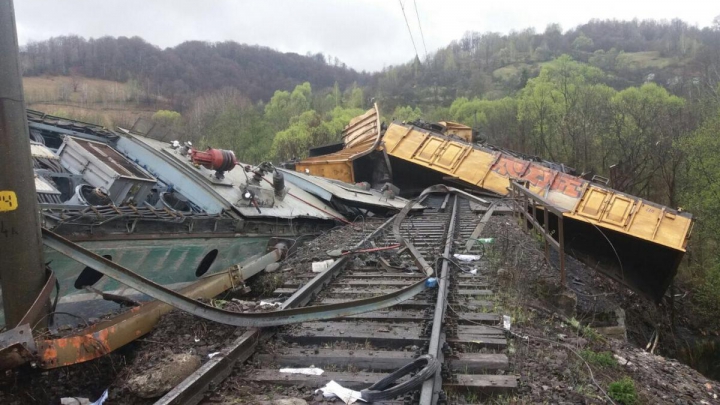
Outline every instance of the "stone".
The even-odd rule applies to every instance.
[[[163,395],[168,392],[200,367],[201,363],[200,356],[188,354],[176,354],[171,356],[164,361],[153,366],[141,374],[130,378],[127,383],[128,389],[137,396],[143,398],[155,398]]]

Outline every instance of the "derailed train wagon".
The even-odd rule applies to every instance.
[[[350,182],[367,181],[374,184],[391,182],[406,190],[419,189],[431,184],[449,181],[507,196],[511,180],[524,180],[531,192],[551,203],[563,213],[566,251],[634,290],[656,301],[660,301],[675,275],[686,248],[692,225],[692,215],[645,200],[565,172],[564,166],[530,159],[497,148],[469,143],[461,125],[454,123],[429,124],[425,123],[408,124],[394,122],[384,129],[380,123],[380,115],[376,107],[353,120],[344,131],[342,148],[333,153],[312,157],[296,164],[296,170]],[[550,217],[550,227],[556,226],[557,219]]]

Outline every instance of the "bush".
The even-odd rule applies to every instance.
[[[608,389],[608,394],[612,399],[620,404],[627,405],[633,405],[637,403],[637,395],[634,382],[631,378],[626,376],[620,380],[610,383]]]

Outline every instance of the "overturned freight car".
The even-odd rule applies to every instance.
[[[522,180],[532,193],[545,200],[562,213],[565,230],[564,234],[566,251],[654,301],[660,301],[675,275],[686,248],[692,225],[692,215],[614,190],[605,185],[570,174],[563,165],[533,159],[486,145],[472,143],[470,128],[451,122],[434,123],[416,122],[411,124],[394,122],[385,128],[377,106],[352,120],[344,130],[342,144],[321,149],[325,154],[310,157],[295,164],[296,171],[351,182],[368,182],[374,185],[390,182],[409,193],[432,184],[452,182],[503,196],[508,194],[511,180]],[[550,228],[557,226],[557,218],[550,215]]]

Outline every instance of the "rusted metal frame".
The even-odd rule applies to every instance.
[[[543,225],[540,225],[539,223],[533,215],[527,212],[522,212],[522,214],[532,227],[542,233],[545,240],[558,250],[559,248],[559,242],[555,240],[552,236],[545,232]]]
[[[516,193],[520,193],[523,197],[524,204],[521,205],[518,211],[521,213],[534,229],[542,233],[544,241],[546,259],[550,264],[550,257],[548,245],[551,245],[558,251],[561,283],[564,288],[566,284],[565,254],[564,231],[564,217],[562,211],[550,205],[550,203],[523,187],[518,183],[513,181],[511,185],[512,190]],[[553,239],[549,229],[549,213],[555,214],[558,219],[558,240]],[[544,211],[544,225],[540,225],[537,220],[537,209],[538,201]],[[532,214],[528,213],[527,207],[531,200],[532,207]]]
[[[443,324],[447,302],[447,295],[450,287],[449,266],[448,260],[442,260],[439,283],[432,327],[429,344],[428,354],[443,362],[443,357],[442,348],[444,341]],[[439,367],[434,377],[423,382],[420,395],[420,405],[432,405],[437,403],[438,397],[442,387],[442,381],[441,370]],[[459,197],[455,196],[452,214],[448,225],[443,256],[449,259],[452,250],[456,225],[458,218],[458,203]]]
[[[247,331],[229,346],[157,401],[154,405],[165,405],[174,404],[193,405],[202,401],[205,391],[213,384],[217,384],[229,375],[235,363],[247,360],[254,352],[258,342],[268,339],[277,332],[273,329],[264,329],[254,328]],[[305,306],[312,298],[344,268],[348,258],[344,256],[336,261],[326,270],[315,277],[282,303],[282,309]],[[393,216],[377,228],[369,235],[354,246],[352,250],[358,249],[374,238],[394,220],[396,216]]]

